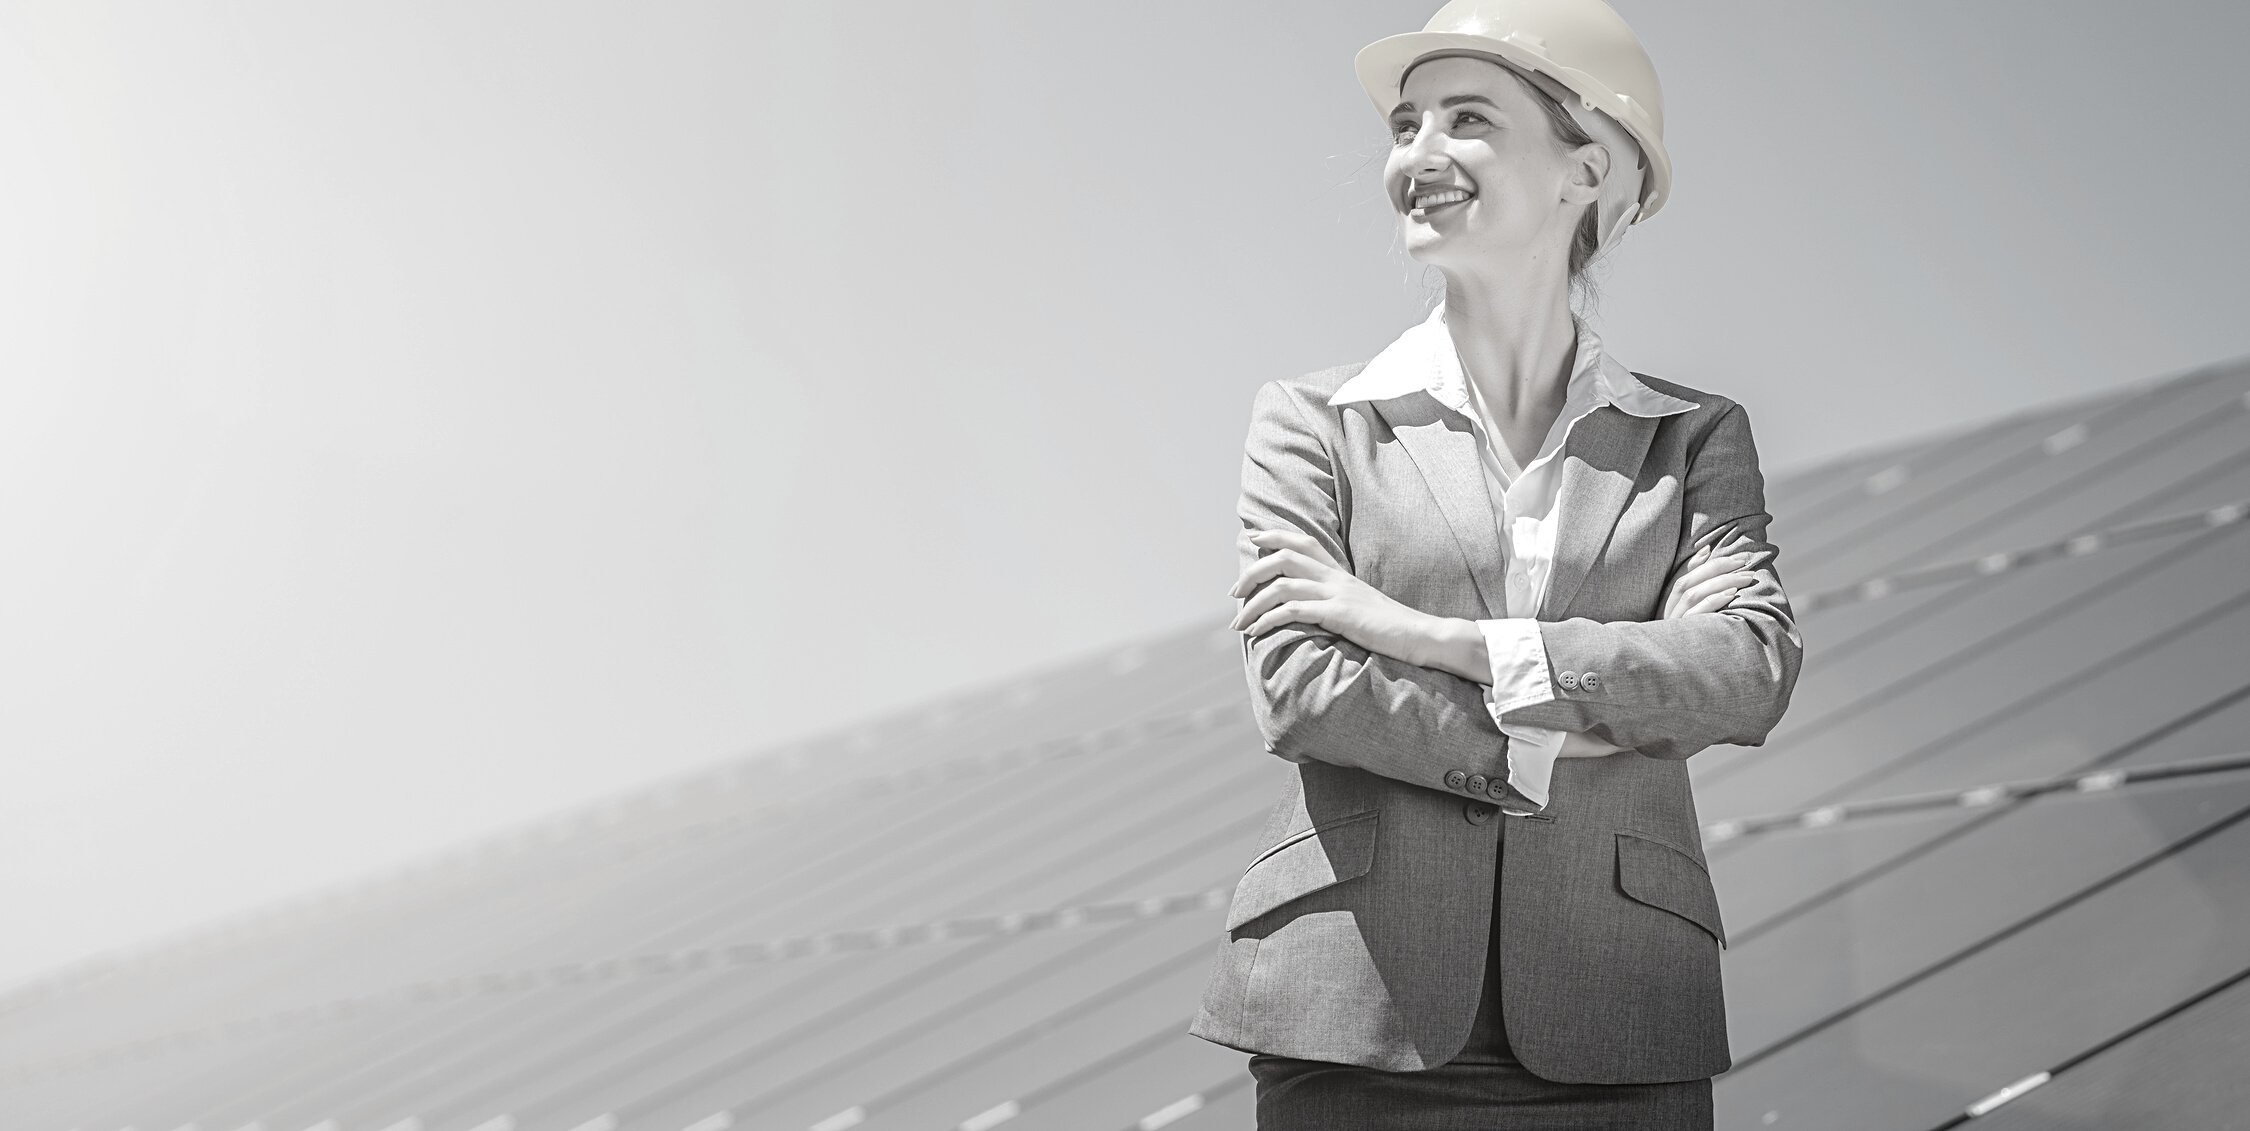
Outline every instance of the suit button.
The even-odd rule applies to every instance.
[[[1580,687],[1587,692],[1594,692],[1599,690],[1601,679],[1598,672],[1589,671],[1582,674],[1579,678]]]
[[[1486,792],[1488,780],[1484,775],[1471,775],[1467,780],[1467,788],[1470,793],[1481,794]]]
[[[1485,823],[1491,818],[1495,811],[1494,807],[1487,804],[1473,802],[1464,805],[1463,812],[1465,819],[1474,825],[1481,825]]]
[[[1446,786],[1450,789],[1462,789],[1467,781],[1467,776],[1464,771],[1455,770],[1447,773],[1444,779]]]
[[[1580,687],[1580,675],[1573,671],[1565,671],[1560,673],[1557,679],[1558,684],[1566,691],[1574,691]]]

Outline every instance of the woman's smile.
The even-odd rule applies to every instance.
[[[1418,213],[1425,217],[1434,212],[1443,210],[1457,204],[1465,203],[1475,195],[1473,190],[1455,186],[1430,186],[1426,188],[1414,188],[1410,190],[1411,212]]]

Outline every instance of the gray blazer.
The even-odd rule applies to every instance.
[[[1508,712],[1508,721],[1593,734],[1630,752],[1556,763],[1549,806],[1534,818],[1495,816],[1507,745],[1474,682],[1376,654],[1309,625],[1291,624],[1244,644],[1252,705],[1270,751],[1298,765],[1236,890],[1194,1033],[1235,1049],[1409,1071],[1447,1063],[1463,1046],[1480,999],[1489,945],[1501,946],[1503,1019],[1516,1056],[1536,1075],[1559,1082],[1638,1083],[1708,1078],[1730,1066],[1718,960],[1724,932],[1703,855],[1685,759],[1713,743],[1760,744],[1787,707],[1802,648],[1775,566],[1758,463],[1745,413],[1725,398],[1642,377],[1652,388],[1699,403],[1695,411],[1647,420],[1605,405],[1577,423],[1564,447],[1556,560],[1539,615],[1556,698]],[[1256,560],[1249,530],[1294,528],[1311,535],[1354,574],[1411,607],[1442,616],[1483,619],[1506,615],[1502,554],[1469,421],[1424,393],[1330,407],[1327,398],[1362,365],[1266,384],[1256,398],[1242,471],[1240,560]],[[1719,613],[1660,621],[1662,594],[1678,566],[1700,547],[1749,552],[1759,580]],[[1499,939],[1490,938],[1499,822],[1510,821],[1501,858]],[[1600,674],[1594,688],[1561,685],[1563,672]]]

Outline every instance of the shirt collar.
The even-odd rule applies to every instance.
[[[1441,303],[1425,321],[1407,330],[1329,397],[1330,406],[1362,401],[1383,400],[1424,391],[1447,407],[1471,417],[1466,379],[1445,323],[1445,306]],[[1587,410],[1604,402],[1636,417],[1655,418],[1692,411],[1701,405],[1651,389],[1605,351],[1598,336],[1582,320],[1577,322],[1578,342],[1566,398],[1574,409],[1578,402],[1592,401]]]

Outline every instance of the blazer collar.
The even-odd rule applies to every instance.
[[[1387,400],[1424,391],[1452,410],[1470,416],[1466,378],[1445,323],[1445,306],[1441,302],[1426,320],[1406,331],[1328,398],[1331,406],[1360,401]],[[1582,412],[1605,403],[1635,417],[1654,418],[1678,414],[1700,407],[1697,403],[1652,390],[1605,351],[1599,336],[1581,320],[1577,322],[1578,338],[1565,413]]]
[[[1429,320],[1409,330],[1329,398],[1332,405],[1364,401],[1385,420],[1420,473],[1445,519],[1489,617],[1506,616],[1505,558],[1486,485],[1464,379],[1443,320],[1442,304]],[[1574,419],[1562,448],[1555,558],[1538,616],[1544,620],[1561,620],[1632,498],[1633,486],[1661,418],[1695,409],[1698,404],[1654,391],[1602,352],[1598,338],[1582,324],[1566,419]]]

